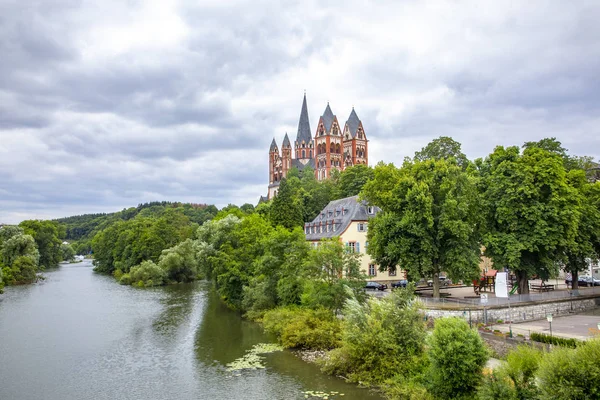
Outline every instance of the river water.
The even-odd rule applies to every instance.
[[[274,341],[262,332],[261,326],[245,320],[222,305],[206,282],[160,288],[140,289],[116,284],[112,278],[93,273],[90,262],[69,264],[45,273],[47,280],[34,285],[6,288],[0,299],[0,400],[133,399],[305,399],[304,391],[341,392],[344,396],[334,395],[330,399],[380,399],[377,394],[321,373],[316,366],[304,362],[288,351],[271,353],[265,356],[265,369],[235,373],[227,372],[225,365],[244,355],[255,344]]]

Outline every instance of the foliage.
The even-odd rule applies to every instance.
[[[450,137],[442,136],[433,140],[419,151],[415,153],[414,159],[417,161],[434,160],[438,160],[442,159],[445,160],[454,159],[459,166],[464,169],[469,165],[469,161],[466,156],[461,150],[461,144]]]
[[[189,238],[173,247],[163,250],[158,263],[159,267],[164,271],[166,280],[173,282],[190,282],[196,279],[198,272],[198,265],[196,248],[195,248],[193,240]]]
[[[300,200],[294,196],[293,189],[288,183],[288,179],[284,178],[280,182],[277,196],[273,199],[270,211],[270,220],[274,226],[282,226],[290,230],[295,227],[299,227],[303,225],[303,218]]]
[[[452,160],[436,160],[414,161],[407,160],[399,170],[392,164],[379,163],[375,169],[375,178],[366,184],[363,190],[363,196],[371,204],[378,206],[383,210],[370,221],[368,233],[369,246],[368,251],[384,271],[400,265],[413,277],[433,277],[434,296],[439,297],[439,273],[445,271],[454,280],[469,280],[479,275],[480,235],[480,200],[477,190],[475,177],[466,172]]]
[[[478,398],[481,400],[531,400],[539,398],[539,390],[537,386],[535,377],[543,356],[542,352],[532,347],[523,345],[508,353],[507,362],[493,371],[485,377],[478,391]]]
[[[486,205],[487,234],[483,236],[487,254],[492,258],[496,268],[506,267],[515,272],[519,281],[519,293],[528,293],[528,277],[535,274],[546,280],[555,268],[565,249],[571,245],[575,237],[580,213],[576,192],[568,183],[562,158],[558,155],[538,147],[526,148],[521,155],[518,147],[505,148],[500,146],[482,162],[478,162],[482,180],[482,189]]]
[[[37,246],[34,239],[31,235],[21,234],[16,234],[5,241],[2,246],[2,262],[7,266],[12,266],[16,259],[20,257],[29,257],[37,267],[40,257]]]
[[[151,260],[143,261],[140,265],[131,268],[128,279],[130,279],[132,284],[145,287],[160,286],[166,281],[167,277],[165,270]],[[122,275],[121,279],[123,279]]]
[[[67,243],[64,243],[60,245],[61,259],[64,261],[69,261],[73,260],[75,255],[75,251],[71,245]]]
[[[61,248],[61,238],[64,237],[64,227],[53,221],[43,220],[28,220],[20,223],[19,226],[23,229],[25,234],[30,235],[34,238],[39,254],[39,264],[41,268],[48,268],[57,266],[62,259]]]
[[[531,332],[530,337],[531,340],[539,342],[544,343],[566,347],[574,348],[581,344],[582,342],[576,339],[572,338],[564,338],[555,336],[551,336],[543,333]]]
[[[295,307],[281,307],[267,311],[264,315],[263,320],[264,330],[277,336],[280,343],[286,348],[298,348],[319,349],[324,350],[333,348],[338,346],[340,342],[340,322],[331,311],[323,308],[314,310],[310,309]]]
[[[436,319],[434,330],[428,339],[429,350],[428,354],[430,365],[428,372],[428,388],[437,398],[446,399],[471,398],[482,379],[482,371],[488,358],[487,351],[483,342],[476,330],[471,329],[465,321],[459,318],[454,317]]]
[[[334,199],[344,198],[357,195],[359,194],[366,183],[374,177],[374,172],[372,168],[364,164],[360,164],[346,168],[340,174],[334,189]]]
[[[543,358],[537,375],[539,384],[542,394],[542,398],[552,400],[566,400],[593,399],[600,398],[600,339],[595,339],[586,342],[575,349],[557,348]]]
[[[171,247],[193,236],[195,225],[191,223],[187,216],[173,209],[167,209],[159,217],[145,216],[143,212],[128,221],[118,221],[97,233],[92,240],[94,256],[95,271],[103,273],[112,274],[115,269],[119,269],[126,274],[134,266],[148,260],[157,262],[163,250]]]
[[[284,350],[279,346],[274,344],[268,343],[262,343],[255,345],[242,357],[232,362],[227,364],[227,370],[231,372],[231,371],[235,371],[247,369],[253,370],[254,369],[260,369],[264,368],[263,360],[264,358],[260,355],[274,352]]]
[[[322,369],[327,373],[347,376],[350,381],[373,385],[380,384],[396,375],[408,377],[422,371],[423,359],[423,345],[425,337],[425,327],[418,303],[414,302],[412,290],[401,289],[382,299],[370,299],[362,304],[352,297],[347,301],[343,311],[344,318],[342,326],[342,347],[331,352],[328,358],[322,362]]]
[[[311,249],[304,267],[305,272],[309,280],[305,285],[301,303],[306,306],[314,308],[323,307],[337,311],[341,310],[350,294],[345,288],[350,288],[352,295],[362,300],[364,296],[365,277],[360,271],[360,253],[348,251],[337,237],[329,239],[322,239],[318,246]]]

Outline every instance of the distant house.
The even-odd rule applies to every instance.
[[[312,222],[306,223],[304,227],[306,239],[317,247],[321,239],[339,237],[349,251],[361,253],[360,267],[362,272],[368,276],[368,280],[386,283],[406,278],[403,270],[397,270],[380,272],[377,265],[366,252],[368,247],[367,234],[369,220],[375,216],[381,209],[358,201],[358,195],[347,198],[331,201]]]

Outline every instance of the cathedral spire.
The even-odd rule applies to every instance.
[[[283,148],[288,147],[292,148],[291,147],[291,146],[289,138],[287,133],[287,131],[283,140],[282,146]]]
[[[278,151],[278,148],[276,143],[275,138],[273,138],[270,148],[270,152]]]
[[[309,123],[308,111],[307,109],[306,92],[304,95],[301,111],[299,122],[296,143],[301,144],[303,140],[307,144],[312,140],[312,136]]]

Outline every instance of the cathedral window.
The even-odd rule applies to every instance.
[[[309,158],[313,158],[313,154],[312,150],[309,150]]]
[[[306,158],[306,154],[304,148],[302,151],[302,158]]]

